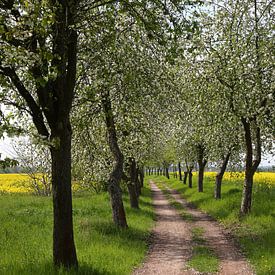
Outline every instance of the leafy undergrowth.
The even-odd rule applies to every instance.
[[[229,229],[238,240],[242,249],[247,257],[254,266],[256,271],[260,275],[275,274],[275,189],[275,185],[263,182],[255,183],[253,194],[252,210],[250,214],[243,218],[239,218],[239,212],[243,185],[239,178],[233,178],[223,181],[222,192],[222,200],[215,200],[213,196],[214,190],[214,181],[213,177],[205,177],[204,182],[204,193],[198,193],[197,188],[197,176],[193,177],[193,188],[189,188],[177,179],[173,178],[168,179],[162,176],[150,176],[150,178],[158,182],[164,182],[168,184],[170,188],[177,189],[183,196],[187,200],[199,208],[203,210],[222,223],[225,227]]]
[[[0,274],[103,274],[130,274],[134,267],[139,265],[142,261],[147,250],[147,241],[153,224],[154,216],[151,201],[151,193],[147,185],[143,190],[143,194],[140,200],[140,210],[131,209],[129,206],[128,196],[123,196],[127,214],[129,230],[122,230],[114,227],[112,223],[112,219],[108,195],[104,194],[76,193],[73,200],[74,208],[74,223],[75,239],[79,263],[79,268],[78,272],[74,271],[67,272],[63,270],[55,271],[52,266],[52,203],[51,198],[34,196],[26,194],[9,194],[0,195]]]

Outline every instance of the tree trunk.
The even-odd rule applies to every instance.
[[[130,173],[131,185],[133,188],[133,190],[130,196],[132,197],[130,201],[131,201],[131,207],[134,208],[139,208],[138,195],[139,197],[138,183],[137,170],[136,166],[136,162],[134,158],[131,158],[130,161]]]
[[[133,186],[132,182],[128,182],[127,185],[130,201],[130,204],[131,208],[134,208],[138,209],[139,207],[138,198],[136,193],[136,189],[134,185]]]
[[[243,192],[241,206],[241,214],[246,214],[250,212],[251,211],[252,201],[252,196],[253,182],[253,178],[254,174],[252,170],[246,169],[245,174],[245,178]]]
[[[178,162],[178,166],[179,176],[180,181],[182,181],[182,177],[181,164],[182,163]]]
[[[130,204],[131,208],[139,208],[138,198],[137,175],[136,164],[133,158],[129,158],[129,160],[126,166],[128,172],[128,176],[124,175],[125,176],[125,180],[127,184],[128,194],[129,194]]]
[[[220,168],[220,170],[217,174],[216,176],[215,193],[215,199],[220,199],[221,197],[221,191],[222,179],[226,169],[231,153],[230,151],[223,160],[223,162]]]
[[[114,166],[108,180],[108,190],[110,195],[112,208],[113,220],[115,225],[123,228],[128,227],[122,198],[122,194],[120,186],[120,182],[123,174],[123,169],[124,157],[119,148],[116,133],[115,123],[114,121],[111,103],[109,96],[109,92],[105,92],[102,96],[102,104],[104,111],[107,130],[108,142],[109,146],[114,158]]]
[[[256,122],[255,119],[251,121],[252,120],[248,121],[244,118],[242,118],[242,123],[244,128],[245,136],[246,151],[245,170],[245,176],[243,192],[241,206],[240,214],[243,215],[247,214],[251,211],[252,201],[253,180],[254,174],[256,171],[261,161],[261,145],[260,128],[256,126]],[[255,150],[256,152],[255,159],[253,162],[253,148],[252,141],[251,122],[255,122],[256,131],[256,135]]]
[[[198,192],[203,192],[203,186],[204,170],[205,166],[207,162],[206,160],[203,160],[203,162],[199,162],[199,166],[198,181]]]
[[[188,171],[184,171],[184,175],[183,182],[185,185],[187,183]]]
[[[71,136],[70,113],[74,96],[76,77],[77,51],[77,32],[74,28],[78,1],[74,0],[70,1],[58,1],[53,12],[54,21],[51,27],[51,33],[48,43],[52,44],[50,52],[53,57],[51,61],[45,64],[44,58],[36,61],[26,69],[32,75],[33,80],[44,79],[45,81],[44,86],[38,81],[32,84],[30,92],[16,73],[15,66],[2,68],[0,72],[9,77],[21,98],[25,102],[39,135],[46,140],[50,138],[54,145],[49,146],[51,152],[52,166],[52,185],[54,217],[53,240],[53,258],[55,266],[63,266],[67,268],[78,265],[75,246],[74,244],[72,210],[71,177]],[[32,34],[30,43],[29,39],[22,40],[20,44],[12,46],[25,48],[38,53],[45,46],[44,36],[37,32]],[[57,76],[53,79],[46,74],[53,69],[58,72]],[[11,8],[14,1],[4,1],[12,3]]]
[[[244,128],[245,135],[246,153],[245,179],[244,184],[243,194],[240,211],[241,215],[245,215],[251,211],[252,202],[252,198],[253,178],[256,171],[261,161],[261,135],[260,128],[257,124],[257,119],[255,115],[254,117],[246,120],[243,116],[241,120]],[[258,76],[256,79],[256,81],[262,91],[262,86],[263,72],[261,64],[261,56],[260,45],[261,41],[260,40],[258,22],[259,24],[258,9],[257,0],[254,0],[254,18],[255,40],[256,60],[256,64]],[[252,140],[253,136],[251,132],[251,126],[254,126],[255,134],[255,158],[253,162],[253,144]],[[266,106],[266,98],[261,103],[261,107]]]
[[[189,168],[188,175],[188,184],[189,188],[192,188],[192,175],[193,177],[192,171],[192,167],[190,170]]]
[[[137,195],[138,197],[141,195],[141,191],[142,185],[141,187],[140,172],[140,168],[136,163],[136,172],[135,176],[136,188]]]
[[[205,149],[203,145],[199,144],[198,147],[198,163],[199,167],[198,180],[198,192],[203,192],[203,182],[204,172],[205,166],[207,162],[204,158],[204,153]]]
[[[169,168],[167,167],[165,167],[165,175],[167,178],[168,180],[170,178],[169,173]]]
[[[67,121],[63,126],[58,136],[54,136],[58,141],[58,145],[51,148],[52,168],[52,183],[53,203],[54,217],[53,240],[53,254],[54,264],[57,266],[69,267],[78,265],[74,240],[73,229],[72,206],[71,179],[71,130],[70,123]]]
[[[128,227],[127,224],[125,212],[123,203],[122,198],[122,194],[120,186],[119,187],[120,180],[118,181],[119,176],[117,174],[118,167],[117,169],[117,166],[111,174],[108,181],[108,190],[110,195],[113,219],[115,225],[123,228]]]
[[[139,170],[139,174],[141,187],[145,186],[144,185],[144,168],[141,166]]]

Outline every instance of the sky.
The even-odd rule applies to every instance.
[[[15,157],[16,155],[12,148],[12,140],[10,138],[6,138],[4,139],[0,139],[0,151],[1,157],[2,159],[6,157]]]

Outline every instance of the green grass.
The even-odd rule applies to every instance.
[[[192,238],[193,242],[195,242],[197,244],[201,245],[205,244],[205,239],[203,238],[204,230],[202,227],[193,227],[192,230]]]
[[[151,200],[151,193],[148,187],[144,187],[140,203],[141,210],[130,209],[128,198],[125,194],[124,200],[128,221],[129,229],[119,229],[113,226],[109,198],[107,194],[100,194],[98,195],[86,193],[80,194],[75,194],[73,199],[74,209],[74,224],[75,240],[79,262],[79,272],[72,271],[68,272],[63,270],[55,271],[52,265],[52,202],[51,198],[28,195],[0,195],[0,274],[40,274],[130,274],[134,267],[139,265],[143,259],[148,247],[147,242],[153,223],[154,215]]]
[[[200,272],[207,273],[205,272],[213,273],[218,271],[219,264],[219,260],[217,258],[213,253],[207,246],[202,246],[198,245],[193,248],[192,255],[192,257],[188,260],[187,264],[190,268],[191,267]]]
[[[240,218],[239,213],[243,184],[239,179],[235,179],[224,181],[222,188],[222,200],[216,200],[213,198],[214,190],[214,183],[213,179],[206,177],[204,180],[204,193],[198,193],[197,188],[197,176],[193,177],[193,188],[189,188],[177,179],[172,178],[168,180],[164,177],[149,176],[152,180],[166,182],[170,188],[175,188],[190,202],[199,208],[205,211],[222,223],[225,227],[230,229],[232,233],[238,240],[242,249],[245,253],[247,257],[254,266],[258,275],[268,275],[275,274],[275,185],[267,185],[264,183],[254,185],[252,208],[251,213],[244,218]]]
[[[213,252],[207,245],[205,239],[203,238],[204,230],[202,227],[193,227],[191,233],[192,231],[192,240],[193,244],[192,257],[188,260],[187,264],[190,268],[191,267],[200,272],[208,272],[213,273],[218,271],[219,267],[219,260]]]

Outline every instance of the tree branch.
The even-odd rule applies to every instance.
[[[39,134],[47,138],[49,137],[49,133],[46,126],[44,122],[43,114],[33,97],[25,87],[21,81],[16,73],[15,69],[8,67],[4,67],[0,66],[0,74],[1,74],[9,78],[13,84],[16,88],[21,97],[24,99],[30,109],[32,118],[35,125]]]

